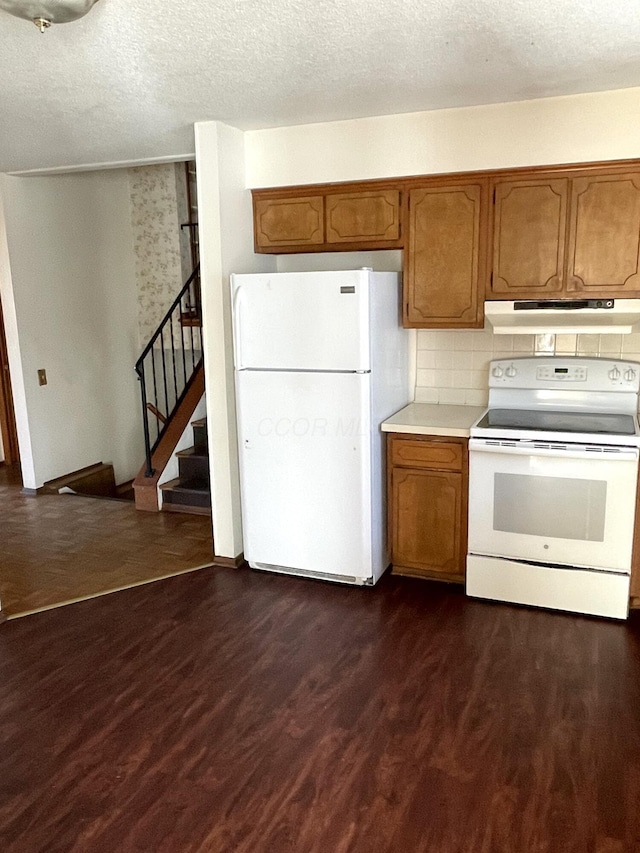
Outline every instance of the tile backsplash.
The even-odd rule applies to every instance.
[[[488,366],[492,359],[537,355],[579,355],[595,357],[621,358],[640,362],[640,334],[615,335],[570,335],[562,334],[516,335],[495,335],[490,329],[441,331],[421,330],[417,332],[417,363],[415,401],[420,402],[448,404],[486,405],[488,397]]]

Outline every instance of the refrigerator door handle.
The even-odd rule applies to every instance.
[[[243,288],[241,284],[235,291],[233,295],[233,306],[232,304],[234,322],[233,323],[235,366],[237,370],[243,369],[242,348],[242,322],[241,322],[243,298]]]

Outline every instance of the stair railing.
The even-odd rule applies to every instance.
[[[140,382],[145,448],[145,477],[153,477],[152,455],[169,424],[173,413],[181,402],[202,362],[203,353],[201,319],[200,265],[198,264],[167,312],[136,363],[135,371]]]

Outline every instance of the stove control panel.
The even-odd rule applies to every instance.
[[[536,368],[536,379],[541,381],[584,382],[587,380],[588,372],[586,367],[582,366],[569,365],[557,366],[547,365]]]
[[[518,389],[536,391],[550,390],[555,394],[578,393],[585,394],[593,392],[640,393],[640,362],[618,359],[572,356],[518,356],[493,360],[489,367],[489,389],[503,389],[505,393]]]

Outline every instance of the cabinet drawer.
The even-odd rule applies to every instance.
[[[413,439],[403,439],[393,438],[391,448],[391,464],[395,466],[425,468],[454,471],[462,471],[463,449],[461,444],[450,442],[422,441]]]

